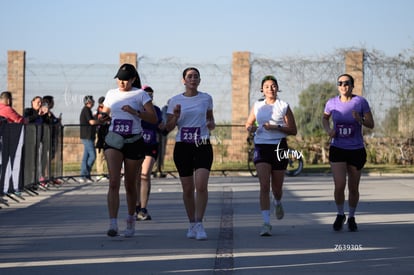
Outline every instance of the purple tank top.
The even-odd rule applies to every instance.
[[[328,100],[325,106],[324,112],[331,115],[333,122],[334,129],[336,130],[336,137],[332,139],[331,144],[336,147],[344,149],[359,149],[364,147],[364,143],[362,133],[362,126],[356,121],[352,115],[353,110],[357,112],[362,118],[366,112],[367,113],[371,111],[368,103],[366,99],[360,96],[354,95],[350,101],[346,102],[341,102],[339,95]]]

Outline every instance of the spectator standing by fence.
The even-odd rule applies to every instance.
[[[42,114],[42,119],[45,124],[52,125],[56,125],[61,124],[61,115],[58,116],[60,117],[56,117],[52,110],[54,107],[54,97],[50,95],[47,95],[43,97],[42,102],[42,107],[41,105],[43,116]]]
[[[86,95],[83,100],[84,106],[81,111],[79,119],[80,123],[80,138],[82,143],[84,147],[83,156],[81,166],[81,177],[80,182],[93,182],[91,175],[91,171],[94,163],[96,159],[95,142],[96,134],[96,126],[100,123],[93,115],[92,111],[95,101],[92,95]]]
[[[355,219],[355,213],[359,200],[359,185],[361,176],[361,172],[366,162],[366,152],[362,132],[362,126],[372,129],[374,126],[374,120],[367,100],[360,96],[353,94],[354,82],[354,78],[348,74],[342,74],[337,79],[337,84],[339,95],[328,100],[325,106],[322,122],[324,128],[330,139],[329,158],[335,187],[334,190],[334,197],[337,209],[337,216],[333,225],[333,229],[337,231],[341,230],[346,219],[344,208],[345,198],[345,188],[348,180],[349,199],[348,197],[349,213],[347,223],[349,231],[357,231],[358,229]],[[332,129],[330,123],[332,117],[333,125]]]
[[[0,198],[4,195],[11,193],[19,196],[24,187],[24,176],[22,172],[25,169],[21,169],[22,160],[24,156],[25,124],[27,124],[27,119],[18,113],[12,106],[13,104],[12,93],[8,91],[0,92]],[[0,200],[2,202],[6,203],[6,200]]]
[[[256,101],[250,113],[246,123],[246,129],[250,132],[254,132],[254,144],[255,142],[254,160],[260,184],[260,205],[263,221],[263,225],[259,235],[264,236],[271,236],[272,227],[270,223],[270,201],[269,194],[271,189],[273,196],[273,204],[277,219],[282,219],[284,215],[284,210],[281,202],[283,193],[283,185],[285,173],[288,164],[288,160],[284,153],[288,148],[286,137],[289,135],[296,135],[297,129],[294,117],[288,103],[285,102],[278,98],[279,86],[276,78],[271,75],[267,75],[262,79],[261,86],[261,90],[265,100]]]
[[[118,88],[110,90],[106,94],[104,103],[103,112],[109,114],[111,118],[111,124],[105,140],[105,157],[107,162],[109,175],[109,187],[107,196],[110,225],[107,235],[113,237],[118,235],[118,225],[117,220],[120,201],[119,194],[122,166],[124,166],[124,185],[125,185],[128,214],[126,221],[125,237],[132,237],[135,232],[135,223],[136,219],[135,215],[137,197],[136,188],[136,180],[138,173],[138,168],[141,164],[144,157],[144,143],[142,135],[141,119],[151,123],[157,123],[157,116],[150,97],[147,93],[140,89],[132,86],[134,82],[140,82],[138,73],[133,65],[129,64],[123,64],[119,69],[115,77],[117,81]]]
[[[35,127],[36,144],[37,156],[36,160],[38,165],[36,166],[37,172],[36,176],[38,176],[40,184],[44,186],[46,185],[45,179],[42,175],[42,160],[43,144],[42,140],[43,134],[43,120],[42,116],[44,115],[44,108],[42,108],[42,96],[35,96],[31,101],[31,107],[26,108],[24,111],[24,117],[28,118],[28,122],[33,126],[28,127]]]
[[[11,123],[18,123],[25,124],[27,123],[27,119],[26,119],[15,110],[12,106],[12,93],[8,91],[5,91],[0,94],[0,117],[3,117],[6,122]]]
[[[41,116],[43,115],[43,111],[41,107],[42,103],[42,97],[40,96],[36,96],[32,99],[31,103],[31,107],[25,109],[24,112],[24,117],[26,117],[27,118],[29,123],[34,123],[38,125],[42,124],[43,121]]]
[[[171,98],[168,105],[167,116],[166,130],[171,131],[177,126],[178,128],[174,149],[173,158],[179,174],[183,191],[183,199],[188,219],[190,223],[187,233],[187,238],[191,238],[199,240],[204,240],[208,238],[202,223],[208,200],[208,182],[213,159],[213,151],[210,142],[210,130],[214,130],[215,126],[213,111],[213,101],[211,95],[197,90],[200,83],[200,74],[198,68],[190,67],[183,70],[183,83],[185,87],[185,92]]]
[[[42,101],[41,111],[43,115],[41,115],[43,124],[42,141],[43,144],[42,149],[42,174],[40,182],[46,183],[47,179],[45,178],[51,178],[53,177],[51,169],[51,162],[55,157],[56,151],[58,144],[59,135],[61,130],[61,115],[58,117],[56,117],[52,110],[54,107],[54,97],[50,95],[45,95],[47,96],[43,96]]]
[[[105,162],[104,149],[104,139],[108,131],[110,123],[110,119],[108,116],[108,120],[102,121],[100,125],[97,126],[97,131],[95,147],[96,147],[96,163],[95,161],[97,173],[98,175],[96,179],[98,181],[106,177],[107,172],[105,168],[106,164]],[[98,99],[98,106],[94,115],[94,119],[101,121],[102,117],[107,115],[103,113],[103,103],[106,97],[102,96]]]

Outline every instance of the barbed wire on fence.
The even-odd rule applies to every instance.
[[[116,87],[114,76],[119,64],[44,64],[38,61],[28,60],[26,66],[26,86],[25,106],[30,106],[30,101],[34,96],[50,94],[54,96],[56,101],[55,112],[63,112],[63,122],[68,124],[73,123],[78,123],[78,115],[81,109],[83,96],[88,94],[98,97],[106,94],[109,89]],[[196,64],[173,57],[166,57],[157,59],[144,56],[139,56],[138,70],[142,79],[142,83],[150,85],[155,89],[155,103],[160,106],[166,104],[168,98],[183,91],[181,80],[184,68],[190,66],[199,67],[201,74],[200,90],[210,93],[214,98],[216,121],[223,123],[231,122],[232,99],[232,62],[231,57]],[[277,76],[281,91],[280,96],[293,107],[299,105],[299,94],[311,84],[324,82],[335,83],[336,77],[345,71],[344,58],[345,52],[358,49],[339,49],[332,53],[313,57],[285,57],[277,58],[264,56],[257,54],[251,54],[251,73],[250,104],[261,97],[260,88],[261,79],[264,75],[271,74]],[[364,73],[364,87],[363,94],[370,102],[376,122],[382,122],[391,108],[413,100],[414,62],[414,49],[408,49],[397,56],[389,57],[376,50],[369,51],[365,50]],[[0,86],[4,91],[7,86],[7,62],[0,61]]]

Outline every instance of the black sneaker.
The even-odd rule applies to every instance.
[[[348,218],[347,222],[349,231],[354,232],[358,231],[358,229],[357,225],[355,221],[355,217],[352,217]]]
[[[344,215],[337,215],[336,219],[333,225],[333,229],[336,231],[340,231],[342,229],[344,222],[345,224],[346,216]]]
[[[110,229],[107,231],[107,235],[110,237],[114,237],[118,235],[118,231],[114,229]]]
[[[148,212],[146,208],[141,208],[139,212],[136,217],[136,220],[139,221],[151,220],[152,219],[150,215],[149,216]]]

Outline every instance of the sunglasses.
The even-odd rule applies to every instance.
[[[338,81],[337,84],[337,86],[351,86],[352,82],[350,81]]]

